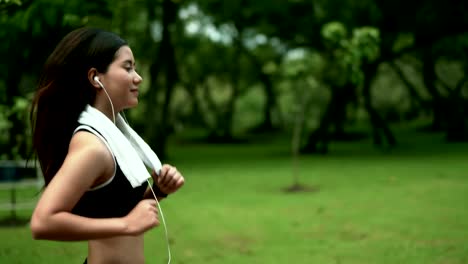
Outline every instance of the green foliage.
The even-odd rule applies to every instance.
[[[9,140],[9,136],[8,132],[9,128],[10,130],[11,124],[8,119],[9,112],[10,112],[7,106],[5,105],[0,105],[0,132],[1,130],[0,137],[0,142],[5,142]]]
[[[308,76],[316,76],[320,73],[323,66],[323,58],[317,53],[302,49],[298,49],[290,52],[288,56],[284,60],[282,65],[282,69],[283,75],[287,78],[298,79],[302,79]]]
[[[369,62],[376,60],[379,56],[380,33],[377,28],[369,27],[362,27],[354,30],[351,42],[353,47],[360,53],[359,57]]]
[[[348,33],[344,25],[340,22],[334,21],[335,22],[330,22],[322,26],[321,34],[323,38],[326,42],[328,44],[332,46],[330,47],[341,47],[346,46],[346,38],[348,37]]]
[[[327,100],[327,85],[321,79],[324,70],[326,65],[326,60],[320,53],[302,49],[298,49],[292,51],[285,57],[280,66],[280,71],[283,77],[279,84],[278,94],[280,107],[285,118],[285,126],[288,130],[297,128],[298,129],[316,127],[316,122],[319,118],[319,113],[323,110],[324,104]],[[300,142],[300,138],[294,140]]]
[[[440,56],[441,58],[458,61],[462,63],[468,64],[468,33],[465,33],[457,35],[444,38],[438,41],[434,44],[432,49],[434,54]]]
[[[8,10],[0,13],[1,22],[0,27],[0,55],[7,63],[0,64],[0,100],[2,111],[0,115],[0,146],[8,146],[3,148],[2,158],[24,158],[24,146],[29,144],[30,135],[27,108],[30,102],[29,95],[34,89],[35,82],[47,57],[55,46],[64,35],[73,29],[87,24],[96,17],[110,17],[110,3],[106,0],[89,1],[67,0],[35,0],[33,1],[23,1],[20,5],[18,1],[4,1],[0,4],[7,3]],[[12,3],[18,3],[18,7],[12,8]],[[23,134],[18,132],[24,130]]]
[[[20,0],[0,0],[0,5],[2,5],[7,4],[5,5],[11,4],[18,5],[18,6],[22,4],[22,1]]]
[[[397,53],[405,49],[413,46],[415,41],[415,39],[414,34],[410,33],[400,32],[402,33],[399,33],[395,41],[394,40],[393,49],[392,47],[393,52]]]
[[[31,138],[29,122],[29,107],[30,99],[23,97],[15,97],[13,106],[11,107],[4,105],[0,105],[0,145],[4,145],[9,141],[14,141],[16,144],[6,153],[1,153],[0,159],[4,159],[23,160],[29,158],[20,153],[20,148],[24,145],[31,147]],[[11,134],[10,131],[13,125],[12,120],[11,122],[12,116],[14,120],[20,120],[22,123],[22,127],[29,128],[22,134]]]
[[[351,37],[349,36],[345,27],[342,23],[334,21],[326,24],[322,28],[321,33],[328,51],[331,52],[332,56],[329,60],[337,60],[343,69],[341,75],[343,75],[356,85],[359,86],[363,81],[364,76],[361,68],[362,62],[371,62],[377,59],[380,55],[380,33],[378,29],[373,27],[361,27],[353,29]]]

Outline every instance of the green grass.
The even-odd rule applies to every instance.
[[[374,150],[367,140],[356,143],[334,143],[328,156],[302,156],[299,162],[299,176],[301,184],[318,189],[314,192],[285,193],[282,189],[292,185],[292,164],[287,139],[277,140],[275,144],[220,145],[216,146],[182,143],[172,144],[169,150],[171,160],[186,176],[186,184],[182,191],[161,204],[168,226],[173,258],[172,263],[233,263],[304,263],[338,264],[369,263],[460,264],[468,262],[468,144],[444,144],[440,136],[404,135],[398,148],[385,153]],[[42,241],[32,241],[28,227],[0,227],[0,263],[81,263],[86,254],[86,244]],[[168,263],[163,227],[147,232],[146,252],[148,263]],[[31,212],[21,212],[26,218]]]

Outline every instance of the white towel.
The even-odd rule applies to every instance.
[[[134,188],[146,182],[151,176],[147,168],[148,167],[152,169],[159,175],[162,166],[161,162],[155,153],[141,137],[127,124],[119,113],[117,116],[115,124],[99,110],[87,104],[85,109],[80,115],[78,121],[80,124],[89,126],[93,128],[101,134],[107,142],[117,161],[123,173]]]

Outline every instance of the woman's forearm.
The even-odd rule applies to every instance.
[[[67,212],[59,212],[52,215],[42,216],[33,215],[31,222],[31,228],[34,239],[52,240],[71,241],[79,241],[105,238],[117,236],[129,235],[128,230],[128,226],[126,223],[125,218],[113,218],[99,219],[83,217]]]

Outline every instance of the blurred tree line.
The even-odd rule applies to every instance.
[[[239,133],[258,133],[299,128],[294,134],[298,151],[305,153],[327,153],[329,141],[353,139],[348,128],[358,123],[368,124],[375,146],[386,148],[397,144],[397,139],[390,127],[390,123],[426,119],[431,119],[431,130],[444,132],[448,141],[468,141],[467,119],[468,79],[468,5],[465,1],[417,0],[410,1],[394,0],[224,0],[131,0],[123,1],[101,0],[86,1],[72,0],[0,0],[0,50],[2,61],[0,65],[0,154],[3,159],[27,158],[30,153],[29,103],[35,88],[37,77],[46,58],[64,35],[76,27],[93,26],[116,32],[129,41],[144,80],[139,107],[128,114],[132,124],[164,157],[168,137],[187,128],[204,131],[209,142],[235,142]]]

